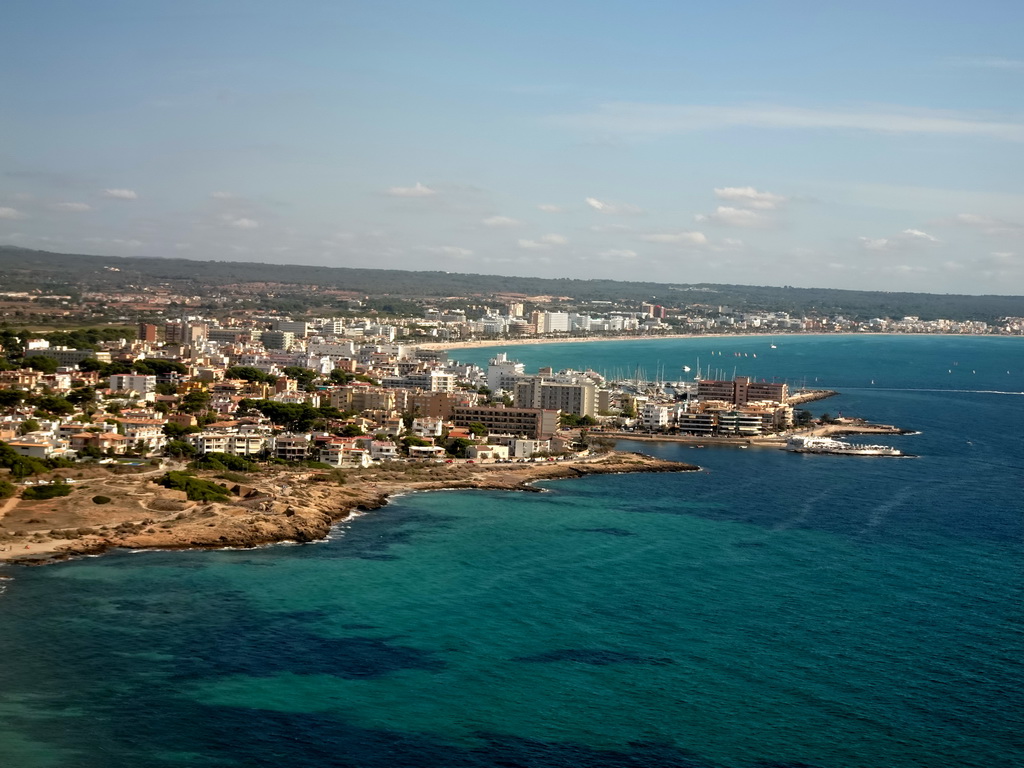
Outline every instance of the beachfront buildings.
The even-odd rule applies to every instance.
[[[788,385],[783,382],[763,382],[752,381],[748,376],[737,376],[732,380],[699,380],[697,390],[697,399],[702,401],[717,400],[728,402],[737,405],[745,405],[749,402],[758,401],[771,401],[785,404],[788,400],[789,392]]]
[[[468,428],[475,424],[480,424],[492,433],[504,433],[536,439],[548,439],[558,430],[558,411],[535,408],[512,408],[499,405],[490,406],[470,406],[453,408],[452,421],[455,426]]]
[[[527,407],[554,410],[579,416],[597,417],[597,387],[594,382],[576,377],[572,377],[567,380],[548,380],[541,376],[519,378],[515,383],[513,400],[515,407]]]

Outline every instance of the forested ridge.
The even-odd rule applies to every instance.
[[[283,286],[308,286],[344,291],[363,296],[432,299],[455,297],[485,300],[499,294],[568,297],[580,304],[596,301],[628,302],[651,301],[673,308],[697,305],[725,306],[740,311],[784,311],[796,314],[843,314],[854,318],[918,316],[923,319],[989,320],[1007,316],[1024,316],[1024,296],[1000,295],[981,296],[767,286],[673,283],[519,277],[447,272],[268,264],[264,263],[64,254],[0,245],[0,284],[5,291],[41,290],[75,295],[87,290],[127,290],[160,285],[182,294],[202,295],[240,283],[259,283]]]

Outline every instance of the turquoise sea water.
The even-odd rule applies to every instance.
[[[546,483],[546,493],[444,492],[403,496],[384,509],[345,523],[328,543],[244,551],[117,554],[36,569],[8,568],[0,601],[0,766],[634,766],[738,767],[795,766],[1016,766],[1024,764],[1024,493],[1024,340],[920,337],[778,337],[774,351],[764,338],[536,346],[513,351],[528,365],[647,369],[721,360],[751,375],[814,380],[844,394],[811,406],[919,429],[922,434],[885,438],[921,458],[896,460],[643,443],[625,446],[702,465],[703,473],[606,476]],[[485,361],[490,351],[471,350],[465,358]]]

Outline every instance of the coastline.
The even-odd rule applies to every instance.
[[[658,459],[641,454],[614,451],[604,454],[557,461],[518,464],[474,463],[382,466],[344,472],[344,483],[335,482],[324,471],[267,471],[251,477],[259,496],[230,503],[188,501],[183,492],[165,489],[152,482],[152,477],[127,476],[99,477],[81,481],[70,496],[48,501],[20,501],[6,505],[0,519],[0,564],[40,565],[74,557],[101,554],[111,549],[158,550],[247,548],[285,542],[305,543],[327,539],[334,525],[354,515],[383,507],[395,496],[420,491],[473,489],[540,492],[533,484],[542,480],[567,479],[599,474],[697,471],[696,465]],[[103,494],[112,501],[96,505],[90,499]],[[212,479],[214,473],[200,473]]]
[[[419,343],[409,342],[410,346],[431,350],[446,350],[528,346],[550,344],[670,340],[725,339],[743,339],[760,338],[778,340],[794,337],[867,337],[887,336],[892,337],[928,337],[975,338],[1015,338],[1006,334],[993,333],[981,334],[958,334],[881,332],[877,331],[828,333],[816,332],[789,332],[742,333],[712,333],[638,334],[615,336],[591,336],[558,338],[546,337],[526,337],[519,339],[501,339]]]
[[[897,427],[893,425],[872,424],[857,420],[844,423],[835,423],[816,426],[809,429],[793,430],[785,436],[779,435],[753,436],[715,436],[656,434],[621,432],[601,432],[595,433],[615,440],[643,442],[671,442],[703,447],[707,445],[740,448],[755,447],[781,449],[786,446],[788,435],[800,435],[820,437],[866,435],[910,435],[918,433],[914,430]]]

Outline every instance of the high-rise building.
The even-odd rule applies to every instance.
[[[528,377],[516,382],[514,392],[514,403],[516,407],[528,407],[555,410],[580,416],[596,417],[597,413],[596,385],[588,381],[571,383],[555,381],[546,381],[540,377]]]

